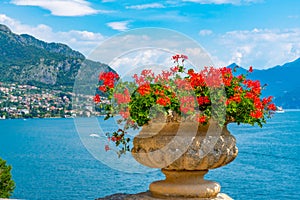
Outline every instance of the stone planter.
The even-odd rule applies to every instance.
[[[139,135],[135,137],[133,142],[134,146],[132,150],[133,157],[140,163],[146,166],[154,168],[161,168],[166,177],[165,180],[158,181],[151,183],[149,188],[153,197],[162,198],[170,197],[175,198],[183,198],[212,199],[216,197],[220,191],[220,185],[215,181],[204,180],[204,176],[209,170],[223,166],[234,160],[238,153],[235,137],[231,135],[226,126],[220,128],[216,123],[211,121],[207,126],[198,126],[198,124],[193,122],[186,122],[152,123],[143,127]]]

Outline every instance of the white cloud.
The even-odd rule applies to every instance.
[[[164,8],[164,5],[163,5],[159,3],[152,3],[148,4],[144,4],[138,5],[126,6],[126,9],[134,9],[139,10],[153,8]]]
[[[164,69],[165,70],[169,69],[172,65],[173,64],[171,58],[172,54],[169,52],[164,51],[160,49],[138,49],[134,51],[131,51],[121,56],[114,59],[113,61],[109,63],[110,66],[124,76],[123,78],[128,77],[130,77],[135,73],[142,70],[143,69],[150,69],[150,68],[155,72],[159,72]]]
[[[242,0],[242,2],[247,3],[261,3],[265,1],[266,0]]]
[[[95,48],[105,39],[103,35],[87,31],[71,30],[67,32],[54,32],[51,27],[43,24],[40,24],[36,26],[32,26],[24,24],[18,21],[3,14],[0,14],[0,23],[7,25],[14,33],[21,34],[25,34],[23,33],[29,34],[41,40],[48,42],[58,42],[63,43],[69,45],[73,49],[77,50],[86,55],[87,55]]]
[[[113,22],[107,23],[107,27],[108,26],[113,29],[116,30],[120,31],[124,31],[128,30],[128,27],[129,21],[121,21],[117,22]]]
[[[213,54],[218,55],[219,59],[224,61],[225,63],[229,64],[233,62],[245,67],[252,65],[257,68],[265,68],[272,67],[279,64],[283,64],[289,61],[299,58],[300,54],[300,28],[294,29],[288,29],[284,30],[272,29],[262,29],[244,30],[240,30],[228,32],[221,36],[216,39],[217,44],[213,47],[217,49]]]
[[[99,45],[105,38],[102,34],[86,31],[70,30],[72,31],[54,33],[52,40],[53,39],[54,39],[56,33],[59,37],[59,42],[67,44],[74,49],[78,50],[85,55],[87,55]]]
[[[242,4],[257,3],[265,1],[263,0],[183,0],[183,2],[190,2],[202,4],[231,4],[238,5]]]
[[[188,55],[189,58],[186,64],[190,63],[196,67],[211,66],[212,64],[211,59],[204,50],[200,47],[198,43],[185,35],[184,35],[172,30],[156,28],[145,28],[143,29],[134,29],[117,35],[106,40],[94,51],[89,55],[89,59],[94,60],[98,60],[107,63],[121,74],[123,74],[136,68],[137,67],[149,67],[149,65],[154,64],[153,66],[161,65],[166,67],[170,67],[174,64],[171,59],[172,55],[179,54],[183,54]]]
[[[11,0],[11,3],[21,6],[37,6],[50,11],[52,15],[61,16],[79,16],[90,15],[100,13],[104,13],[109,12],[111,11],[97,10],[93,9],[90,4],[90,3],[85,0],[53,0],[49,1],[43,0]]]
[[[240,2],[240,0],[182,0],[185,2],[191,2],[203,4],[239,4]]]
[[[214,32],[212,30],[204,29],[205,30],[200,30],[199,33],[201,36],[207,36],[212,34]]]

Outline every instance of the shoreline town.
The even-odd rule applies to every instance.
[[[80,105],[77,105],[75,110],[72,105],[72,97],[75,94],[71,92],[66,92],[62,90],[55,90],[40,88],[35,86],[25,85],[13,83],[6,83],[0,82],[0,119],[32,118],[59,118],[84,117],[88,117],[96,115],[98,116],[103,114],[104,111],[99,108],[99,106],[95,106],[93,100],[94,96],[90,95],[77,95],[76,98],[80,98]],[[102,104],[108,103],[105,98],[101,100]]]

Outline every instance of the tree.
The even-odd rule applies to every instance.
[[[6,161],[0,158],[0,198],[8,198],[12,195],[13,191],[15,188],[15,184],[13,180],[12,181],[11,171],[12,167],[6,164]]]

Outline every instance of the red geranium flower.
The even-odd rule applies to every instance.
[[[110,149],[109,145],[105,145],[105,150],[106,152],[110,150]]]
[[[248,71],[251,73],[253,72],[253,68],[254,67],[250,66]]]
[[[94,102],[96,103],[100,103],[101,101],[99,93],[98,95],[97,93],[94,97]]]
[[[268,107],[268,109],[274,111],[277,109],[275,105],[276,104],[271,103],[273,104],[269,104]]]
[[[205,123],[207,121],[207,117],[205,115],[201,115],[203,116],[198,117],[197,121],[200,123]]]
[[[156,103],[160,105],[165,106],[169,105],[171,102],[169,97],[165,96],[166,97],[161,98],[163,97],[159,97],[156,102]]]
[[[138,89],[138,92],[143,96],[151,93],[151,91],[150,84],[143,84],[145,85],[141,85]]]

